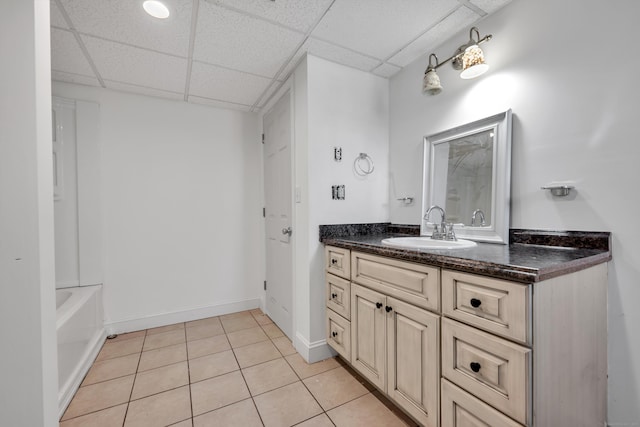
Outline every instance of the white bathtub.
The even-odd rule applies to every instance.
[[[103,319],[102,285],[79,287],[60,289],[56,291],[57,321],[56,320],[58,349],[59,416],[61,416],[68,405],[98,353],[106,336]]]

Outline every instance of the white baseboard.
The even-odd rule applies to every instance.
[[[105,319],[105,328],[109,334],[116,334],[129,332],[164,326],[176,323],[184,322],[242,311],[253,309],[261,307],[261,300],[257,298],[255,299],[245,300],[225,303],[217,305],[199,307],[183,310],[152,315],[143,317],[110,321]]]
[[[294,347],[308,363],[313,363],[333,357],[338,354],[327,344],[325,339],[313,342],[310,342],[304,337],[301,334],[297,333],[295,339]]]
[[[64,413],[82,382],[85,376],[91,367],[98,354],[101,349],[107,335],[106,331],[103,327],[93,337],[82,360],[75,369],[68,380],[60,389],[58,395],[58,404],[59,410],[58,419],[60,419]]]

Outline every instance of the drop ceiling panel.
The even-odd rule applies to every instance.
[[[274,82],[274,84],[269,87],[260,100],[257,106],[259,108],[261,108],[265,106],[265,105],[276,92],[282,87],[283,83],[284,82]]]
[[[93,61],[102,77],[108,80],[159,89],[172,92],[183,92],[185,87],[187,64],[187,60],[173,56],[86,36],[81,36]]]
[[[293,70],[303,56],[307,52],[315,56],[365,71],[370,71],[381,63],[379,60],[370,57],[318,39],[309,38],[296,53],[296,54],[288,64],[280,75],[282,77],[287,77]]]
[[[51,25],[56,27],[63,28],[69,28],[57,4],[54,0],[50,0],[50,17]]]
[[[167,99],[180,100],[184,100],[184,95],[181,93],[170,92],[142,86],[129,84],[107,80],[104,80],[106,88],[119,91],[138,94]]]
[[[216,6],[204,1],[200,3],[193,58],[200,61],[254,74],[266,77],[274,77],[282,65],[294,52],[296,48],[304,39],[304,35],[271,23]]]
[[[82,33],[158,51],[186,57],[188,53],[192,7],[192,0],[163,0],[170,9],[171,13],[170,19],[162,20],[151,17],[142,9],[142,1],[126,0],[61,0],[76,30]]]
[[[73,33],[69,31],[52,28],[51,31],[52,69],[55,70],[76,74],[95,77],[93,70],[83,53]]]
[[[468,41],[468,29],[480,16],[468,8],[463,6],[436,25],[419,38],[388,60],[392,63],[402,67],[406,66],[422,55],[434,53],[438,56],[439,60],[444,60],[450,56],[454,52],[436,52],[435,48],[444,41],[454,36],[462,30],[465,35],[460,38],[460,46]]]
[[[263,77],[193,61],[190,85],[190,95],[222,101],[226,101],[250,106],[254,104],[262,93],[265,91],[271,80]]]
[[[55,81],[62,82],[71,83],[89,86],[100,86],[98,79],[94,77],[86,76],[75,74],[52,70],[52,80]]]
[[[422,34],[428,28],[439,21],[460,4],[455,0],[398,0],[394,1],[384,0],[337,0],[311,35],[369,55],[381,59],[385,59],[397,51],[403,46]]]
[[[494,12],[510,2],[512,0],[470,0],[470,3],[480,8],[489,14]]]
[[[382,77],[388,78],[394,75],[402,69],[403,68],[387,63],[383,63],[378,67],[373,70],[372,73]]]
[[[279,23],[293,29],[303,32],[307,32],[315,21],[322,16],[327,8],[331,4],[331,0],[280,0],[276,1],[260,0],[204,0],[221,6],[243,11],[249,14]]]
[[[220,101],[215,100],[196,96],[188,96],[188,102],[192,103],[210,106],[221,108],[238,110],[240,111],[249,112],[251,109],[251,107],[246,105]]]

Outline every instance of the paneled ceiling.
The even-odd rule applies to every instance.
[[[54,81],[68,82],[247,111],[258,111],[283,83],[306,53],[387,78],[462,30],[464,35],[473,24],[502,7],[510,0],[164,0],[172,15],[166,20],[153,19],[143,11],[142,0],[51,0],[52,77]]]

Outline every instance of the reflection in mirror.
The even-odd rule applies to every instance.
[[[491,225],[492,202],[493,141],[495,134],[492,130],[485,130],[462,138],[437,144],[434,149],[436,159],[443,159],[436,161],[436,167],[440,166],[445,170],[440,174],[436,174],[435,179],[446,178],[445,182],[434,187],[444,189],[446,193],[443,198],[448,221],[469,226]]]
[[[454,224],[455,232],[458,237],[481,241],[499,243],[508,243],[509,213],[511,127],[511,110],[503,113],[436,134],[425,138],[425,152],[423,194],[423,214],[431,206],[436,205],[445,208],[447,222]],[[421,235],[431,235],[434,225],[423,218],[421,229]]]

